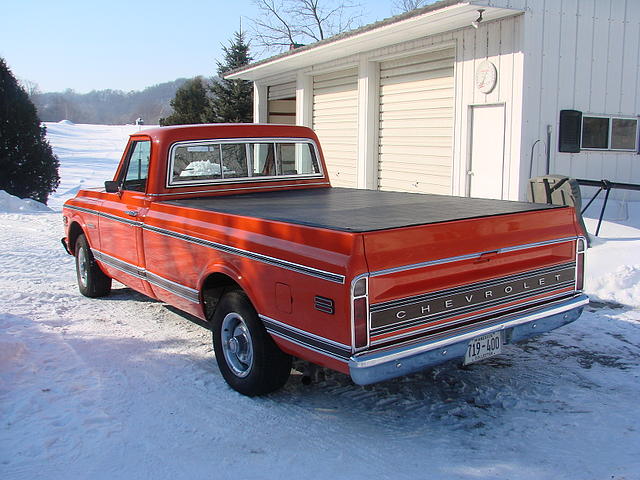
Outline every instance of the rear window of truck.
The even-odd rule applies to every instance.
[[[313,142],[296,139],[258,139],[249,141],[227,140],[210,140],[191,142],[178,142],[170,148],[168,186],[187,186],[249,180],[253,181],[278,180],[285,177],[302,178],[322,176],[317,150]]]

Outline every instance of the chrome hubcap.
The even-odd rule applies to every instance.
[[[253,351],[252,340],[248,328],[243,319],[239,314],[233,312],[226,315],[222,322],[221,339],[222,347],[225,359],[227,364],[234,374],[239,377],[245,377],[250,373],[253,363]]]
[[[80,280],[83,286],[87,286],[88,274],[88,262],[86,253],[84,248],[80,247],[78,254],[78,271]]]

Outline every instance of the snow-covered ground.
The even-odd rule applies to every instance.
[[[0,479],[294,479],[568,479],[639,479],[640,471],[640,211],[632,211],[627,222],[605,222],[600,239],[588,253],[587,289],[597,300],[576,323],[519,346],[510,346],[506,354],[463,369],[453,365],[367,387],[354,386],[346,376],[326,371],[326,378],[306,387],[294,375],[283,390],[264,398],[248,399],[227,388],[214,362],[209,332],[157,302],[117,285],[110,297],[98,300],[85,299],[77,291],[73,261],[61,248],[60,204],[82,186],[98,186],[112,175],[131,127],[48,124],[49,138],[62,163],[62,184],[48,205],[58,212],[24,213],[10,204],[0,218]]]

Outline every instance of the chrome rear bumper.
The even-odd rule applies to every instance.
[[[478,336],[497,331],[504,331],[505,343],[515,343],[552,330],[574,321],[581,315],[583,308],[590,301],[586,295],[581,294],[568,300],[563,300],[525,313],[509,315],[499,319],[493,324],[443,338],[416,341],[398,346],[387,347],[371,352],[365,352],[353,355],[349,362],[350,375],[355,383],[365,385],[409,374],[458,358],[464,357],[470,340]]]

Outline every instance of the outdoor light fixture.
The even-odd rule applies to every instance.
[[[478,17],[475,21],[471,22],[471,26],[473,26],[476,30],[479,26],[479,25],[483,20],[483,11],[484,13],[485,9],[478,9],[479,16]]]

